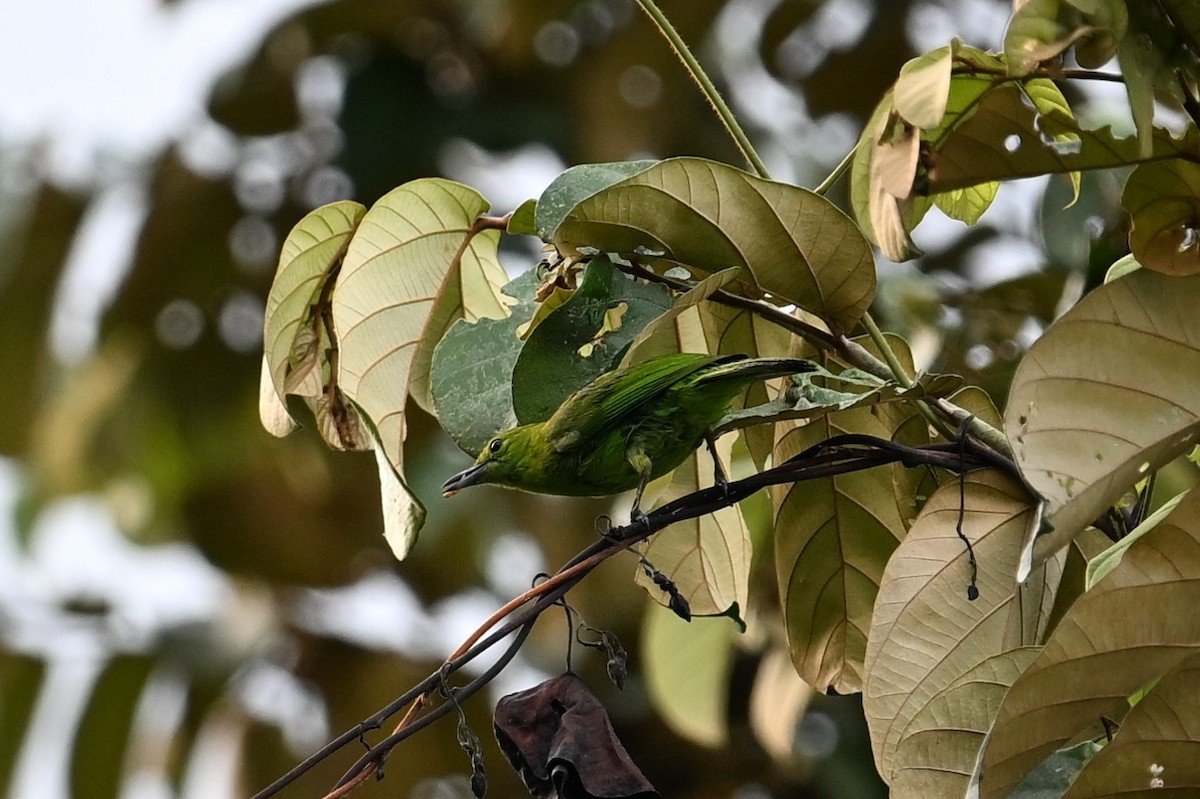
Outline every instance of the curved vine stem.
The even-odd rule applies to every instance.
[[[674,51],[713,108],[721,122],[747,161],[760,176],[769,178],[768,170],[730,109],[699,63],[695,56],[674,27],[658,7],[653,0],[635,0],[655,25]]]

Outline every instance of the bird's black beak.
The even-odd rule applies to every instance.
[[[448,498],[456,494],[462,489],[481,482],[486,474],[487,463],[478,463],[448,479],[442,486],[443,496]]]

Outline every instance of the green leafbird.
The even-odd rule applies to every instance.
[[[744,355],[714,357],[706,354],[684,353],[657,357],[630,367],[607,372],[568,397],[547,421],[518,426],[492,438],[484,447],[474,465],[447,480],[442,489],[446,497],[474,484],[492,483],[539,493],[573,496],[603,496],[637,488],[632,516],[640,518],[639,502],[648,482],[676,468],[706,440],[711,443],[711,429],[725,415],[734,399],[752,382],[813,370],[811,362],[790,358],[749,358]]]

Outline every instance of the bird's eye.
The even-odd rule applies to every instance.
[[[497,454],[502,447],[503,441],[499,438],[495,438],[489,443],[488,447],[490,454]]]

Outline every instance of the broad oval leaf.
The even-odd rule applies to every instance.
[[[1022,647],[988,657],[970,668],[928,699],[907,723],[894,753],[893,762],[894,771],[889,785],[892,797],[946,797],[963,795],[970,779],[981,745],[1008,688],[1040,651],[1034,647]]]
[[[488,203],[477,191],[446,179],[422,179],[405,184],[384,196],[365,214],[347,249],[332,297],[332,317],[339,351],[337,385],[371,423],[377,443],[396,475],[385,497],[385,512],[395,513],[388,538],[398,556],[416,532],[398,529],[421,520],[420,505],[404,486],[402,446],[406,433],[404,410],[410,395],[427,408],[433,408],[427,385],[434,347],[453,321],[506,314],[498,287],[508,280],[496,257],[499,230],[478,230],[475,220],[488,209]]]
[[[1127,181],[1122,197],[1122,204],[1131,217],[1130,245],[1133,257],[1145,268],[1171,275],[1192,275],[1200,271],[1200,165],[1176,159],[1139,165]]]
[[[875,290],[875,269],[869,245],[854,223],[832,203],[809,190],[756,177],[731,166],[697,158],[675,158],[654,164],[587,197],[571,208],[551,232],[554,244],[563,252],[574,253],[585,247],[628,255],[649,251],[711,273],[734,265],[746,271],[746,279],[763,291],[793,303],[848,331],[868,308]]]
[[[329,365],[325,353],[328,337],[319,314],[318,306],[323,294],[326,299],[350,240],[366,212],[363,205],[350,201],[340,201],[312,210],[294,226],[283,244],[276,274],[266,300],[264,319],[264,395],[260,405],[263,424],[273,434],[280,435],[291,430],[283,403],[288,393],[314,398],[321,394]],[[272,404],[266,394],[269,385],[278,401]]]
[[[1023,776],[1053,752],[1075,739],[1104,736],[1102,718],[1119,722],[1129,709],[1129,697],[1200,651],[1200,616],[1191,611],[1200,604],[1200,490],[1193,489],[1170,516],[1132,545],[1118,565],[1066,612],[1038,657],[1007,693],[986,743],[977,779],[981,799],[1004,798]]]
[[[982,731],[969,703],[947,705],[947,691],[953,691],[992,658],[1003,654],[1015,584],[1013,577],[1031,511],[1025,491],[1012,480],[994,471],[977,471],[941,486],[928,502],[884,570],[871,624],[865,663],[864,710],[870,730],[877,767],[886,781],[894,780],[904,769],[922,769],[917,740],[908,740],[919,733],[924,741],[941,734],[953,742],[953,769],[963,788],[973,766]],[[978,597],[972,601],[966,597],[972,576],[967,548],[957,531],[960,523],[964,535],[971,541],[976,561]],[[931,726],[938,707],[953,713]],[[1001,659],[988,668],[998,669],[1005,664]]]
[[[672,581],[679,592],[688,602],[693,616],[729,615],[740,620],[746,611],[752,547],[748,528],[738,506],[729,506],[709,514],[674,524],[656,534],[639,550],[656,569]],[[715,467],[708,450],[699,450],[673,472],[671,482],[655,504],[659,506],[713,484]],[[635,580],[663,605],[667,603],[667,596],[639,569]],[[717,450],[723,464],[730,464],[734,438],[727,436],[717,440]]]
[[[1047,518],[1054,529],[1033,542],[1032,565],[1061,548],[1148,472],[1190,449],[1200,435],[1200,315],[1195,312],[1196,297],[1200,295],[1200,276],[1173,279],[1144,269],[1097,288],[1052,325],[1030,349],[1016,371],[1005,414],[1005,430],[1024,476],[1047,500]]]
[[[341,389],[363,409],[375,425],[390,462],[401,464],[400,449],[404,436],[404,407],[410,392],[420,395],[415,383],[423,377],[422,364],[428,364],[437,341],[456,319],[506,315],[498,286],[508,281],[495,257],[499,231],[475,231],[474,222],[490,206],[477,191],[446,179],[419,179],[386,193],[365,215],[347,251],[333,295],[333,317],[340,350],[338,380]]]
[[[694,619],[688,624],[667,609],[652,606],[644,618],[641,637],[641,657],[650,699],[668,725],[680,735],[703,746],[718,747],[726,743],[728,736],[729,691],[736,651],[734,638],[738,629],[726,619]]]
[[[1133,796],[1145,790],[1149,795],[1200,795],[1200,702],[1195,701],[1200,683],[1200,655],[1193,655],[1163,677],[1123,720],[1113,741],[1096,755],[1078,775],[1062,799],[1115,799]]]
[[[868,629],[885,565],[907,529],[893,487],[892,467],[884,467],[772,487],[775,515],[775,559],[782,609],[794,665],[802,678],[822,692],[831,687],[842,694],[861,690]],[[889,439],[904,417],[888,405],[871,408],[857,408],[826,415],[797,428],[789,422],[778,426],[786,430],[775,449],[776,464],[838,433],[863,433]]]

